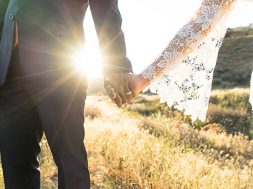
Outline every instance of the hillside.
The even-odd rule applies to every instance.
[[[228,29],[224,40],[221,49],[220,49],[214,76],[213,86],[217,88],[223,88],[244,87],[248,87],[250,83],[250,77],[253,67],[253,28],[251,24],[250,26],[246,27],[241,27],[232,29]]]

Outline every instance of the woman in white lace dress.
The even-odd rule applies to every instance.
[[[157,93],[160,97],[162,102],[166,102],[169,106],[173,106],[179,110],[183,110],[186,115],[191,115],[193,120],[198,119],[205,120],[208,107],[209,98],[211,93],[211,87],[214,69],[215,67],[219,49],[221,45],[227,29],[226,21],[238,0],[204,0],[201,5],[200,9],[196,13],[194,17],[179,31],[159,57],[141,73],[138,75],[131,75],[135,83],[135,93],[138,93],[142,91],[146,88],[150,88],[151,92]]]

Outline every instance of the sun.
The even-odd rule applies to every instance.
[[[75,69],[79,72],[86,75],[89,78],[98,78],[102,77],[102,68],[103,60],[99,50],[99,44],[95,29],[90,10],[88,9],[86,15],[83,25],[85,33],[85,45],[82,49],[77,49],[75,53],[74,54],[74,61]]]
[[[102,58],[98,48],[88,44],[86,44],[86,46],[76,51],[74,57],[74,65],[76,70],[82,74],[84,74],[89,78],[98,78],[102,76]]]

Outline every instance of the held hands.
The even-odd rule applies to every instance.
[[[124,72],[120,72],[118,73],[112,73],[105,76],[104,83],[105,89],[108,95],[119,107],[126,103],[130,101],[137,95],[134,90],[134,83],[131,77],[131,74]]]
[[[125,72],[120,72],[118,73],[112,73],[108,75],[105,76],[104,85],[106,91],[108,95],[119,107],[135,98],[149,83],[149,81],[144,79],[141,75],[130,74]]]

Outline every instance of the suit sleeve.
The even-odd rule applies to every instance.
[[[122,19],[118,7],[118,0],[89,0],[89,3],[96,30],[98,36],[101,52],[105,60],[103,69],[104,73],[121,72],[132,72],[132,67],[131,63],[127,57],[126,50],[124,34],[121,28],[122,23]]]
[[[10,0],[0,0],[0,39],[1,39],[3,27],[4,23],[5,15],[9,1]]]

